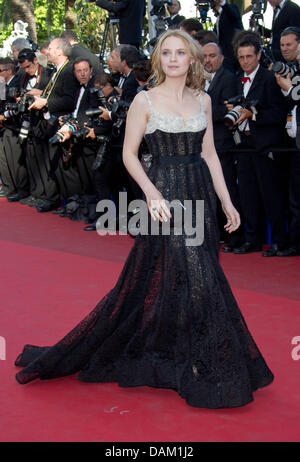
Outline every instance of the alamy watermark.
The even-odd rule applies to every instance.
[[[6,342],[5,338],[0,336],[0,360],[6,360]]]
[[[135,236],[139,234],[144,235],[184,235],[186,239],[185,246],[198,246],[202,244],[204,240],[204,200],[184,200],[183,203],[177,199],[170,202],[166,200],[164,201],[171,213],[172,217],[166,221],[153,220],[149,213],[148,206],[145,201],[139,199],[132,201],[128,204],[126,192],[120,192],[119,197],[118,222],[118,229],[120,233],[125,234],[129,233]],[[96,228],[99,235],[103,236],[108,234],[115,235],[116,231],[117,214],[115,202],[109,200],[100,200],[97,205],[96,211],[102,214],[96,222]],[[128,213],[132,214],[130,219],[126,218]]]
[[[291,343],[293,344],[291,345],[296,345],[292,350],[291,355],[293,360],[296,360],[294,361],[300,360],[300,336],[295,336],[294,338],[293,336]]]

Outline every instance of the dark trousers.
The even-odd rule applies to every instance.
[[[0,139],[0,168],[2,179],[2,181],[8,195],[16,193],[20,194],[21,197],[25,197],[29,195],[29,183],[26,165],[26,151],[22,145],[18,143],[18,133],[8,129],[5,129]]]
[[[296,152],[290,152],[289,173],[289,212],[290,216],[289,225],[289,231],[290,245],[300,249],[300,151]]]
[[[64,148],[67,152],[69,148],[69,141],[63,144],[59,143],[53,145],[49,144],[49,151],[51,174],[55,179],[57,183],[58,187],[59,195],[61,199],[66,199],[74,195],[82,195],[82,188],[78,171],[77,167],[76,156],[70,155],[69,160],[63,160]]]
[[[247,228],[245,232],[245,238],[247,242],[259,244],[263,243],[264,214],[268,219],[271,226],[272,234],[272,241],[280,246],[284,247],[287,243],[286,224],[286,219],[284,203],[284,193],[283,193],[281,172],[276,160],[271,159],[267,154],[263,155],[255,151],[238,153],[237,171],[238,177],[238,185],[241,201],[241,205]],[[241,148],[248,148],[254,145],[251,135],[246,141],[244,138]]]
[[[128,204],[133,200],[142,198],[142,194],[141,190],[134,180],[129,175],[122,160],[121,150],[117,149],[111,149],[108,153],[104,165],[99,169],[94,172],[94,187],[97,201],[108,199],[112,196],[116,204],[118,210],[119,192],[126,190]]]
[[[241,224],[239,228],[234,232],[230,234],[225,232],[224,227],[226,223],[226,218],[220,203],[218,209],[218,219],[221,233],[221,237],[227,235],[227,239],[230,239],[230,243],[233,245],[241,245],[244,241],[244,226],[242,216],[242,211],[237,180],[237,170],[236,153],[228,152],[218,152],[218,157],[219,157],[226,185],[232,202],[234,206],[239,213],[241,217]]]
[[[96,155],[99,146],[95,143],[90,143],[86,140],[83,140],[83,142],[76,145],[72,149],[74,161],[75,161],[81,187],[82,194],[90,195],[94,194],[93,176],[94,176],[92,168]]]
[[[26,159],[30,182],[30,193],[33,197],[54,203],[59,200],[59,194],[56,180],[52,173],[49,154],[49,147],[48,140],[36,137],[29,137],[26,144],[26,148],[27,152]]]

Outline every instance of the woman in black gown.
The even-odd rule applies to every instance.
[[[204,79],[200,50],[187,33],[171,29],[161,37],[153,54],[152,61],[156,85],[150,91],[137,94],[128,112],[123,157],[126,168],[143,190],[152,220],[161,223],[172,218],[166,201],[192,201],[194,224],[198,218],[195,213],[196,201],[204,201],[204,239],[200,245],[191,245],[185,232],[178,234],[171,228],[170,235],[138,235],[115,287],[103,298],[92,312],[60,341],[50,348],[26,345],[15,364],[24,368],[15,375],[19,383],[24,384],[37,378],[48,379],[78,373],[79,380],[91,382],[105,382],[116,381],[121,386],[135,386],[144,385],[175,389],[190,405],[209,408],[220,408],[241,406],[253,400],[253,391],[272,382],[273,377],[249,332],[218,261],[218,237],[215,211],[217,194],[221,201],[227,220],[225,227],[230,233],[240,225],[239,215],[231,203],[213,141],[210,98],[202,91]],[[152,165],[146,175],[137,157],[138,147],[144,135],[152,156]]]

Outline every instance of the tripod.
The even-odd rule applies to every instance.
[[[119,19],[109,16],[106,19],[105,23],[105,27],[99,55],[99,59],[101,64],[104,64],[104,59],[105,51],[107,46],[108,36],[110,32],[112,44],[112,48],[116,47],[117,42],[116,40],[116,36],[119,31]]]

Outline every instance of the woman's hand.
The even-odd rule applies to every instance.
[[[172,216],[169,209],[168,208],[165,200],[159,191],[154,187],[148,194],[146,192],[146,196],[148,208],[150,214],[155,222],[158,218],[160,222],[164,221],[167,222],[171,217]]]
[[[239,214],[232,204],[233,203],[227,203],[229,204],[222,203],[222,208],[225,214],[227,219],[227,223],[225,224],[224,228],[227,232],[231,233],[237,229],[240,225],[240,216]]]

